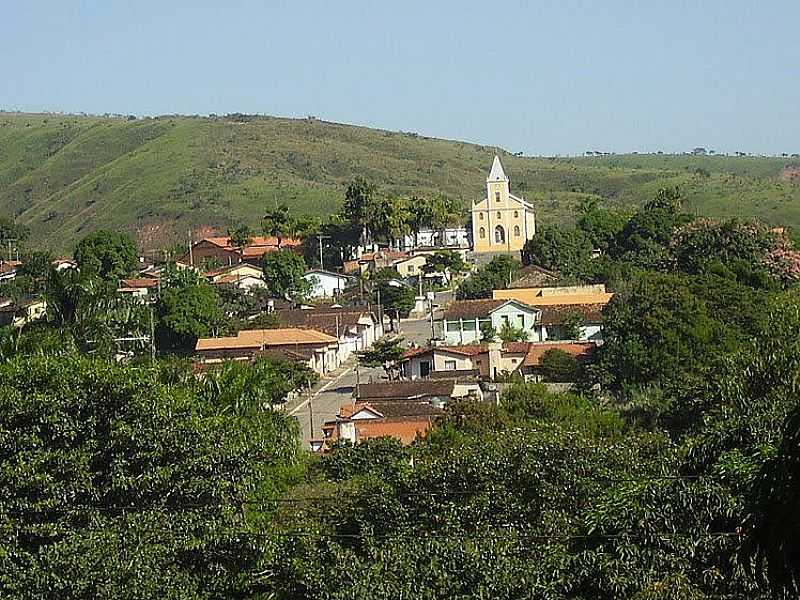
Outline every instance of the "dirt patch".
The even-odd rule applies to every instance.
[[[780,175],[780,179],[791,183],[800,185],[800,166],[786,166],[782,171]]]

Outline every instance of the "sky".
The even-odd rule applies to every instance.
[[[448,0],[356,1],[134,0],[3,0],[0,6],[0,108],[5,110],[135,114],[140,115],[254,113],[293,117],[313,115],[322,119],[480,143],[530,155],[580,154],[587,150],[615,152],[687,151],[699,146],[722,152],[782,153],[800,151],[800,4],[799,0],[609,0],[497,1]]]

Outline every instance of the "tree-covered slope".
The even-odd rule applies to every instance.
[[[0,113],[0,215],[12,216],[31,228],[34,242],[58,249],[70,249],[76,238],[98,227],[122,229],[135,233],[144,246],[158,247],[187,236],[190,228],[223,227],[244,221],[255,227],[266,209],[277,201],[286,202],[296,214],[326,214],[338,208],[345,184],[358,174],[372,180],[386,193],[422,195],[441,192],[461,199],[465,206],[483,193],[483,182],[495,149],[478,145],[307,119],[244,117],[207,118],[176,116],[142,119]],[[787,166],[800,166],[800,159],[642,155],[562,159],[502,156],[514,190],[538,204],[540,222],[562,222],[572,217],[574,205],[592,196],[608,204],[631,208],[652,197],[659,187],[681,184],[689,210],[717,216],[757,216],[771,224],[800,225],[800,187],[780,176]]]

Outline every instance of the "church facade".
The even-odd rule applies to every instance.
[[[498,156],[495,156],[487,181],[487,197],[481,201],[473,202],[471,210],[473,248],[476,253],[493,252],[516,252],[521,250],[527,240],[533,238],[536,228],[534,208],[531,203],[510,193],[509,180],[504,171]]]

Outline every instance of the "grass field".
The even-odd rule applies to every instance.
[[[358,174],[367,177],[388,193],[425,195],[440,192],[459,198],[465,206],[483,193],[485,177],[495,150],[484,146],[307,119],[253,118],[207,118],[176,116],[142,119],[0,113],[0,211],[30,226],[35,240],[56,250],[69,250],[79,236],[99,227],[124,229],[136,235],[146,247],[160,247],[187,236],[190,229],[223,228],[242,221],[256,227],[265,209],[277,200],[289,204],[295,214],[329,214],[341,204],[345,184]],[[651,198],[660,186],[681,185],[688,208],[699,214],[715,216],[755,216],[770,224],[800,226],[800,186],[780,178],[786,166],[800,166],[800,159],[782,158],[664,155],[653,154],[571,158],[532,158],[503,155],[503,161],[514,191],[537,203],[539,222],[565,222],[573,218],[575,206],[588,197],[629,210]]]

